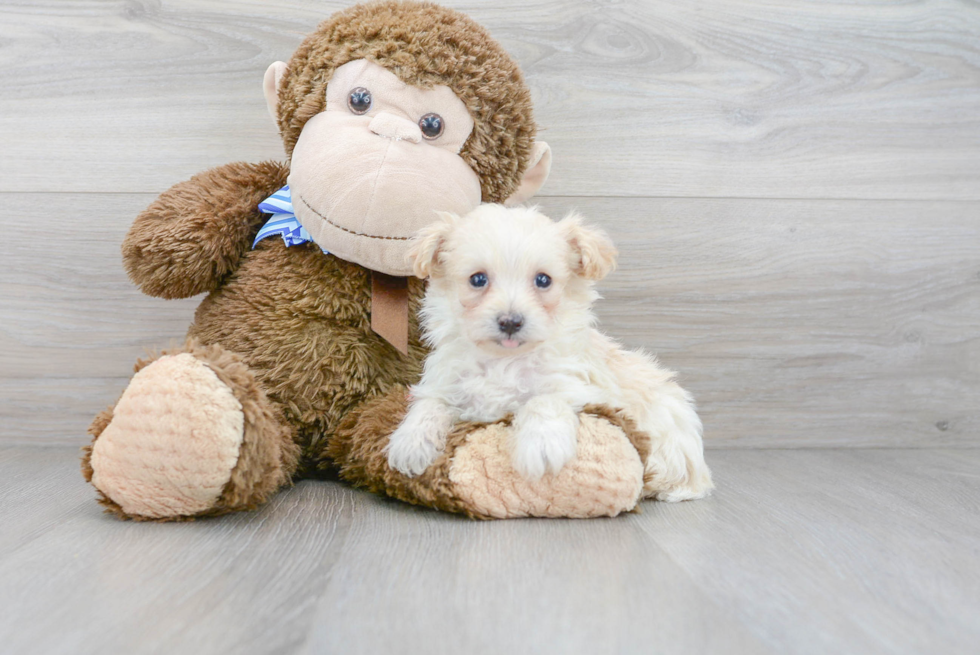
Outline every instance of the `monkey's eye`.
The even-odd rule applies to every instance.
[[[482,272],[478,272],[470,276],[469,281],[471,286],[475,288],[481,288],[485,287],[488,283],[488,278],[486,274]]]
[[[431,140],[439,137],[444,132],[444,123],[442,117],[434,113],[428,113],[419,120],[419,126],[424,138]]]
[[[539,273],[535,278],[535,285],[540,289],[546,289],[550,287],[552,283],[552,280],[550,276],[544,273]]]
[[[370,91],[362,87],[357,87],[350,91],[348,99],[348,106],[351,112],[358,115],[362,115],[370,109],[372,102],[372,97]]]

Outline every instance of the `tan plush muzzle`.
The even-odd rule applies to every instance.
[[[403,277],[412,273],[406,258],[409,240],[418,230],[436,219],[436,211],[467,213],[481,202],[480,179],[458,154],[473,128],[473,121],[462,102],[445,86],[424,89],[408,86],[382,67],[362,59],[340,66],[327,86],[327,109],[311,118],[305,125],[293,152],[289,180],[296,216],[317,243],[336,256],[380,272]],[[419,121],[429,114],[438,115],[445,129],[435,138],[427,138],[419,128]],[[347,104],[352,91],[359,89],[370,94],[370,108],[359,113]]]

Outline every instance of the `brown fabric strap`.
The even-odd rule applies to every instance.
[[[373,331],[382,337],[405,355],[408,351],[408,321],[409,315],[408,278],[391,276],[372,270],[371,326]]]

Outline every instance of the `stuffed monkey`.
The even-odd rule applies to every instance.
[[[426,2],[380,2],[355,6],[331,16],[306,38],[288,63],[273,63],[264,77],[265,98],[281,134],[289,162],[233,163],[207,171],[167,190],[136,218],[121,248],[128,276],[147,294],[171,299],[205,293],[183,346],[137,364],[135,375],[116,404],[95,418],[81,468],[108,510],[121,517],[144,520],[177,520],[256,508],[294,479],[332,468],[355,484],[411,502],[480,517],[613,515],[633,507],[642,494],[646,437],[632,429],[630,420],[606,408],[590,408],[583,415],[578,459],[555,477],[533,482],[518,481],[503,450],[508,423],[457,426],[444,457],[420,478],[408,479],[389,469],[380,452],[405,411],[405,386],[417,380],[425,354],[415,317],[424,282],[410,276],[407,241],[440,210],[464,214],[481,202],[520,203],[534,194],[547,179],[551,158],[549,146],[536,140],[530,93],[516,64],[482,27],[460,13]]]

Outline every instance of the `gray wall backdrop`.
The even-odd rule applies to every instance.
[[[707,447],[970,446],[980,445],[980,5],[972,1],[871,2],[767,2],[752,0],[613,2],[449,1],[485,25],[522,64],[535,98],[538,119],[557,159],[539,203],[555,216],[575,207],[610,231],[622,249],[621,269],[603,284],[603,327],[626,343],[654,349],[694,393],[704,414]],[[0,11],[0,443],[83,444],[89,419],[121,393],[137,356],[181,338],[199,299],[171,302],[141,296],[122,272],[118,247],[133,217],[165,188],[205,168],[236,160],[282,159],[282,148],[260,92],[263,72],[272,61],[286,58],[319,20],[347,3],[292,1],[2,1]]]

